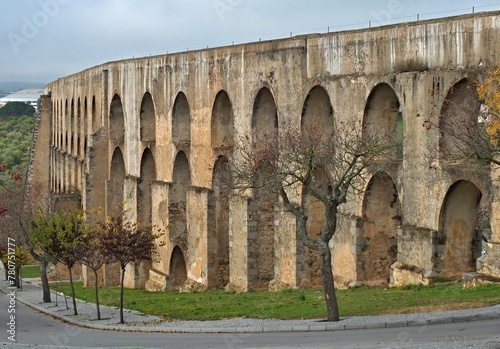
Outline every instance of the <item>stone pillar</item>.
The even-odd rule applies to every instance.
[[[124,198],[125,202],[124,206],[125,214],[126,219],[130,221],[136,222],[137,216],[137,209],[136,205],[137,201],[137,182],[138,178],[129,175],[125,177],[124,182]],[[136,263],[130,263],[126,268],[125,276],[124,281],[124,286],[128,288],[136,288],[143,287],[146,281],[141,279],[139,267]]]
[[[157,246],[157,258],[153,262],[153,268],[165,274],[169,274],[168,265],[169,256],[168,252],[169,248],[168,244],[168,233],[167,229],[168,225],[168,201],[169,183],[157,181],[153,183],[152,188],[152,225],[158,227],[160,233],[165,234],[158,240],[167,242],[164,246]]]
[[[207,217],[208,189],[195,187],[190,187],[187,192],[186,205],[188,240],[188,259],[186,262],[188,282],[187,288],[194,288],[198,291],[207,287],[208,263],[208,253],[207,244],[208,240],[207,233]]]
[[[345,288],[348,286],[357,286],[359,281],[364,280],[363,269],[363,261],[361,261],[363,249],[365,243],[363,235],[362,222],[361,218],[356,216],[350,216],[339,214],[337,230],[330,243],[332,250],[332,266],[335,282],[337,288]]]
[[[295,216],[284,209],[282,204],[275,204],[275,223],[274,262],[274,272],[275,278],[270,282],[269,289],[273,291],[276,291],[297,286],[297,247],[296,220]]]
[[[484,255],[477,259],[477,272],[493,277],[500,278],[500,168],[496,165],[492,165],[491,172],[492,187],[491,200],[491,214],[490,218],[491,234],[491,238],[485,243],[483,243],[483,247],[486,253]]]
[[[436,277],[441,267],[438,261],[439,250],[443,248],[442,239],[439,233],[431,229],[406,225],[398,228],[398,257],[396,262],[391,266],[392,272],[390,284],[393,286],[402,286],[408,284],[422,284],[426,285],[430,283],[431,278]]]
[[[248,249],[247,226],[247,216],[248,212],[247,208],[248,204],[247,199],[238,195],[232,195],[230,199],[229,247],[230,259],[230,282],[227,286],[228,290],[233,290],[237,292],[243,292],[248,291]]]

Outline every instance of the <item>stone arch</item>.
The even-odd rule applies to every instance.
[[[155,132],[156,122],[155,113],[155,109],[152,97],[150,93],[146,92],[143,97],[141,104],[140,111],[140,133],[141,141],[146,142],[155,142]]]
[[[137,185],[137,223],[139,228],[150,230],[152,226],[152,187],[153,183],[156,179],[156,169],[154,157],[150,149],[146,148],[143,153],[141,161],[140,174]]]
[[[172,252],[170,260],[169,269],[168,288],[174,290],[179,290],[187,279],[187,271],[185,259],[184,255],[181,248],[179,246],[175,246]]]
[[[301,118],[301,129],[303,133],[308,132],[319,133],[327,139],[331,138],[333,134],[333,127],[334,123],[333,114],[333,108],[327,91],[322,86],[314,86],[307,95],[303,106]]]
[[[70,125],[71,125],[70,121],[70,117],[69,104],[67,99],[65,100],[64,117],[64,137],[63,141],[64,149],[68,154],[70,152],[69,151],[68,135],[70,131]]]
[[[388,284],[390,281],[391,271],[390,267],[397,260],[398,246],[397,236],[400,223],[400,206],[398,194],[396,187],[391,177],[387,174],[382,172],[377,172],[370,180],[364,194],[363,205],[363,221],[361,251],[361,255],[358,256],[361,267],[362,277],[359,281],[371,284]]]
[[[230,220],[229,211],[230,185],[230,175],[226,168],[227,160],[224,156],[220,156],[215,163],[212,178],[212,189],[208,194],[208,226],[207,230],[208,234],[208,288],[224,288],[229,282],[230,263],[229,262],[229,224]]]
[[[180,91],[175,100],[172,115],[172,140],[174,144],[179,144],[190,145],[190,121],[191,123],[190,110],[186,95]]]
[[[403,156],[403,118],[398,97],[392,87],[386,83],[380,83],[374,87],[368,96],[363,116],[364,132],[365,137],[380,139],[385,140],[397,145],[395,152],[394,157],[401,160]]]
[[[302,198],[302,206],[306,215],[308,217],[306,225],[307,231],[311,239],[317,240],[321,232],[326,226],[326,215],[325,206],[323,202],[317,198],[311,195],[304,195]],[[327,175],[323,168],[318,168],[314,173],[315,178],[321,183],[322,183],[325,190],[329,182]]]
[[[64,127],[64,113],[63,102],[64,101],[60,100],[59,120],[59,124],[58,141],[58,148],[60,149],[64,149],[63,141]]]
[[[168,194],[169,198],[169,239],[182,245],[182,247],[186,248],[188,235],[187,226],[187,194],[191,181],[190,171],[188,159],[183,151],[180,151],[175,158],[173,172],[173,181]]]
[[[252,136],[265,137],[269,135],[277,135],[278,131],[278,120],[277,109],[273,94],[271,92],[268,88],[264,87],[259,90],[256,97],[253,105],[252,124]]]
[[[92,98],[91,112],[92,116],[91,115],[92,125],[92,133],[94,133],[100,125],[100,120],[98,124],[96,106],[96,101],[95,94]]]
[[[233,114],[231,102],[228,95],[225,91],[220,91],[217,95],[212,109],[211,130],[211,140],[213,148],[221,148],[233,145],[234,144],[233,137],[233,131],[234,127],[233,122]]]
[[[74,138],[76,126],[75,117],[75,105],[73,97],[71,100],[70,119],[69,133],[70,141],[69,148],[68,152],[73,155],[75,150],[74,143]]]
[[[304,101],[301,118],[301,131],[303,135],[308,135],[314,138],[319,137],[324,142],[330,142],[334,132],[334,127],[333,108],[327,91],[322,86],[314,86],[308,93]],[[298,252],[305,260],[299,267],[299,278],[302,286],[313,286],[320,285],[322,281],[320,263],[318,255],[315,251],[309,249],[298,242]],[[326,222],[325,204],[317,198],[311,195],[304,195],[302,198],[302,204],[304,211],[308,217],[307,224],[307,228],[309,235],[312,239],[317,239],[320,233],[324,229]],[[329,183],[328,173],[322,167],[313,172],[316,179],[325,189]]]
[[[112,99],[110,106],[109,122],[109,126],[110,140],[118,144],[123,143],[125,138],[125,124],[122,101],[118,94],[115,94]]]
[[[82,126],[83,124],[81,101],[80,97],[78,97],[77,102],[77,107],[75,127],[76,141],[75,154],[78,158],[83,156],[82,151],[83,147],[81,145],[81,138],[80,136],[84,130]]]
[[[118,146],[114,151],[111,161],[110,170],[109,183],[107,195],[107,209],[108,215],[120,214],[124,199],[124,182],[126,173],[125,170],[125,165],[123,155],[121,150]]]
[[[85,128],[84,129],[84,134],[86,135],[91,134],[92,130],[92,125],[90,124],[91,120],[89,120],[88,105],[88,100],[86,95],[84,99],[83,115]]]
[[[476,229],[477,213],[482,194],[480,190],[471,182],[464,180],[459,180],[450,187],[446,195],[441,208],[440,219],[439,241],[436,247],[437,261],[436,269],[446,276],[457,276],[464,272],[475,270],[475,261],[481,254],[481,240],[480,231]]]
[[[249,247],[248,254],[248,267],[249,271],[248,280],[249,287],[253,289],[268,289],[270,281],[274,279],[274,246],[275,238],[274,215],[275,205],[278,201],[278,195],[267,190],[255,188],[253,191],[253,196],[248,203],[248,243]],[[255,99],[253,107],[252,124],[252,136],[255,142],[264,137],[275,137],[278,133],[278,122],[277,109],[274,98],[271,92],[268,88],[262,88],[258,93]]]
[[[462,79],[453,85],[448,92],[441,109],[439,126],[440,134],[440,153],[445,159],[454,160],[460,157],[465,149],[463,147],[471,143],[478,130],[478,118],[480,114],[481,104],[479,100],[477,91],[473,81],[469,79]]]

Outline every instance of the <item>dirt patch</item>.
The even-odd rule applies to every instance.
[[[436,306],[427,306],[407,308],[390,311],[389,314],[394,314],[415,313],[432,312],[447,311],[456,310],[473,309],[490,306],[491,305],[483,302],[476,302],[478,303],[456,304],[448,304]]]

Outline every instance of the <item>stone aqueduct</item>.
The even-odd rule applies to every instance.
[[[277,199],[267,192],[254,192],[250,198],[231,194],[221,184],[220,163],[228,147],[242,136],[300,123],[318,117],[338,123],[347,120],[366,120],[374,131],[396,138],[404,135],[403,151],[375,171],[361,200],[351,200],[343,207],[339,230],[333,240],[334,272],[338,284],[391,282],[395,284],[424,282],[430,277],[476,271],[500,277],[500,223],[498,171],[489,167],[474,168],[452,165],[439,155],[447,136],[445,127],[422,128],[423,120],[452,120],[458,109],[476,115],[478,111],[464,101],[476,92],[469,81],[485,76],[485,68],[495,64],[500,50],[500,12],[490,12],[376,28],[304,36],[106,63],[57,80],[46,86],[40,104],[38,131],[30,181],[44,183],[53,194],[78,196],[84,209],[102,207],[108,210],[125,201],[138,226],[169,225],[167,244],[159,248],[161,259],[151,265],[137,265],[127,270],[127,287],[178,288],[183,284],[240,290],[319,285],[320,271],[314,256],[297,239],[292,216],[284,211]],[[103,283],[117,282],[117,270],[107,266],[102,273]],[[321,215],[312,211],[312,224],[321,225]],[[447,107],[450,100],[459,108]],[[481,257],[481,245],[488,251]]]

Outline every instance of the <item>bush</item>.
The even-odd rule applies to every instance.
[[[18,117],[24,115],[30,115],[30,116],[35,114],[35,108],[29,104],[22,102],[8,102],[4,107],[0,108],[0,117],[6,118],[11,116]]]

